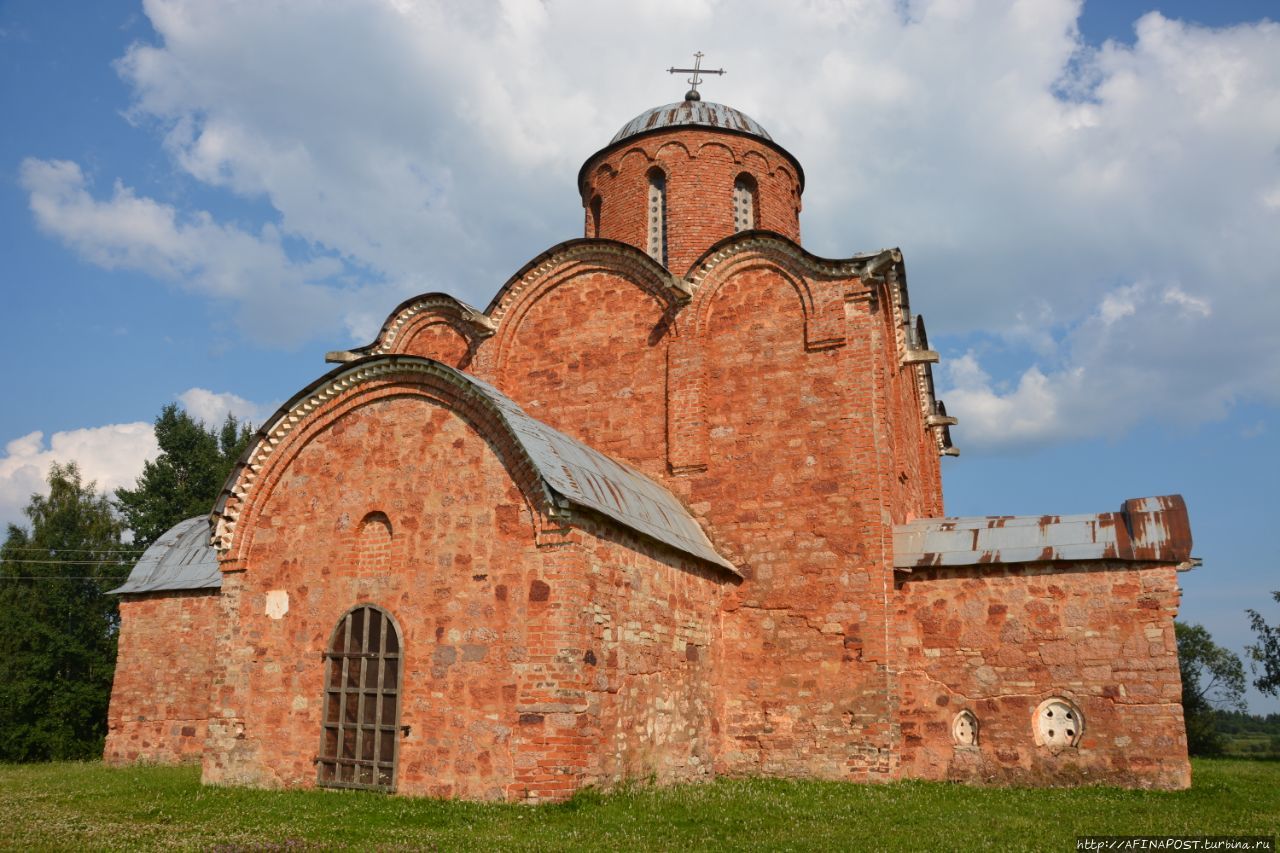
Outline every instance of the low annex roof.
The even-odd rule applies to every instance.
[[[180,522],[158,538],[143,554],[123,585],[109,592],[115,594],[220,588],[222,581],[216,553],[210,542],[210,530],[208,516],[200,516]]]
[[[926,567],[1084,560],[1121,560],[1192,564],[1192,540],[1185,502],[1179,494],[1126,500],[1119,512],[1062,516],[1003,516],[920,519],[894,527],[894,567],[900,571]]]

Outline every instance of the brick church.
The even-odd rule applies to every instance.
[[[1173,623],[1180,598],[1176,572],[1192,565],[1188,514],[1179,496],[1125,500],[1119,510],[1076,516],[944,517],[939,458],[957,454],[931,372],[937,357],[909,304],[903,258],[894,248],[831,260],[802,248],[799,217],[805,176],[799,162],[748,115],[701,99],[694,88],[683,101],[642,112],[585,162],[577,176],[586,234],[545,250],[504,282],[483,311],[440,292],[413,297],[391,311],[374,342],[327,357],[338,365],[295,395],[259,430],[209,516],[183,521],[150,548],[120,590],[122,622],[105,757],[109,763],[200,761],[208,784],[364,788],[430,796],[542,803],[633,778],[685,783],[729,773],[873,782],[909,778],[1033,784],[1101,783],[1178,789],[1190,784]]]

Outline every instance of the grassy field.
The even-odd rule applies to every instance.
[[[872,785],[754,779],[722,780],[706,786],[640,787],[606,796],[587,791],[566,804],[538,807],[445,802],[346,792],[287,792],[201,787],[196,768],[106,768],[100,764],[0,765],[0,848],[81,850],[136,849],[308,850],[338,848],[596,850],[778,849],[783,850],[1072,850],[1078,834],[1276,834],[1280,825],[1280,761],[1196,760],[1194,788],[1183,792],[1130,791],[1112,788],[1002,789],[919,782]]]

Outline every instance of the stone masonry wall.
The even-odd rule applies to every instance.
[[[681,679],[703,667],[718,595],[704,572],[647,553],[644,543],[621,544],[574,531],[538,544],[530,511],[498,454],[504,451],[448,407],[391,385],[336,404],[330,421],[289,453],[254,517],[248,553],[223,584],[227,617],[218,651],[225,668],[215,684],[206,782],[306,788],[315,785],[324,691],[322,655],[340,618],[355,604],[372,603],[388,611],[400,628],[404,675],[399,724],[409,729],[399,742],[398,792],[432,796],[537,801],[564,799],[583,784],[614,781],[643,766],[677,779],[711,763],[704,744],[711,688],[705,672],[681,688]],[[603,737],[631,731],[643,715],[680,721],[660,755],[632,756],[626,744],[610,742],[608,762]],[[619,654],[612,628],[629,631],[643,620],[654,651],[638,641]],[[683,620],[678,636],[650,627],[674,613]],[[619,689],[634,707],[621,715],[612,710]],[[344,462],[363,459],[356,476]]]
[[[604,269],[575,270],[540,289],[507,320],[509,327],[482,346],[479,375],[485,376],[485,368],[498,373],[496,384],[531,416],[579,438],[598,451],[632,464],[651,476],[660,477],[666,473],[666,337],[662,325],[665,304],[632,280]],[[497,345],[504,347],[500,354],[490,350]]]
[[[227,682],[215,691],[215,713],[227,721],[205,764],[206,781],[308,787],[315,784],[324,691],[322,657],[336,623],[350,607],[366,601],[386,609],[401,627],[404,675],[399,724],[410,727],[400,744],[398,791],[434,796],[503,799],[513,778],[511,738],[521,686],[512,665],[526,658],[530,625],[530,585],[541,562],[524,498],[489,445],[470,425],[443,406],[386,388],[383,395],[348,410],[312,438],[286,466],[257,518],[250,551],[236,579],[241,603],[231,617]],[[390,524],[390,544],[383,555],[365,556],[360,553],[362,519],[381,512]],[[288,611],[276,619],[267,614],[267,597],[273,590],[287,594]],[[348,460],[359,458],[362,465],[352,473]]]
[[[218,613],[217,589],[125,595],[120,602],[121,617],[117,663],[111,697],[104,761],[108,764],[152,763],[161,764],[199,763],[205,744],[214,638]]]
[[[502,328],[480,346],[474,368],[539,418],[665,482],[704,524],[715,545],[748,575],[726,598],[719,636],[713,646],[719,709],[716,737],[717,770],[865,779],[890,773],[895,721],[886,601],[893,583],[887,547],[893,519],[929,514],[937,501],[937,453],[926,445],[913,371],[900,367],[886,298],[872,299],[856,279],[797,278],[794,261],[764,243],[718,264],[689,303],[672,309],[620,268],[615,274],[566,264],[562,275],[552,266],[536,284],[500,301]],[[895,489],[905,471],[911,483]]]
[[[583,656],[594,676],[590,683],[592,702],[598,704],[601,735],[591,772],[584,781],[606,787],[627,779],[652,779],[660,783],[708,780],[713,774],[717,703],[712,643],[726,574],[606,525],[595,525],[592,536],[583,535],[587,566],[588,646]]]
[[[807,350],[799,292],[774,269],[764,265],[734,273],[694,305],[706,311],[706,329],[701,339],[706,383],[707,468],[688,476],[685,486],[693,511],[706,518],[716,540],[747,577],[726,600],[719,659],[723,712],[717,769],[723,772],[864,779],[888,772],[891,721],[884,640],[885,562],[879,546],[882,524],[876,489],[876,420],[867,368],[875,356],[875,341],[861,326],[870,322],[865,305],[850,306],[848,345]]]
[[[895,630],[902,647],[901,699],[903,777],[1039,784],[1105,783],[1144,787],[1183,788],[1191,782],[1180,701],[1181,687],[1173,625],[1179,599],[1174,567],[1150,564],[1094,562],[918,569],[900,581],[896,596]],[[1084,717],[1079,744],[1058,751],[1035,743],[1032,718],[1040,702],[1053,697],[1066,698]],[[967,710],[978,719],[977,746],[956,746],[952,729],[957,714]]]

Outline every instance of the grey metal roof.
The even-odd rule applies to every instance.
[[[713,102],[686,100],[650,109],[631,120],[611,139],[610,145],[644,132],[661,128],[691,125],[713,127],[751,134],[772,142],[772,137],[758,122],[736,109]]]
[[[543,482],[554,505],[575,505],[595,511],[634,531],[738,575],[736,568],[718,553],[699,524],[667,489],[632,467],[619,462],[533,418],[495,387],[473,376],[432,359],[411,355],[370,355],[344,364],[304,388],[267,420],[242,455],[214,507],[213,518],[223,518],[237,483],[266,441],[273,447],[277,439],[272,437],[281,424],[291,424],[296,410],[323,388],[353,384],[402,369],[431,372],[482,400],[506,427]]]
[[[922,567],[1104,559],[1185,563],[1191,560],[1192,540],[1185,503],[1179,494],[1158,497],[1126,500],[1120,512],[1062,516],[1004,516],[920,519],[894,528],[894,566],[899,569]]]
[[[210,543],[209,519],[206,515],[182,521],[162,535],[145,551],[122,586],[109,592],[114,593],[137,593],[220,588],[222,579],[215,552]]]
[[[437,362],[438,367],[468,384],[492,403],[548,487],[570,503],[598,512],[639,533],[737,574],[736,568],[716,551],[700,525],[668,490],[642,473],[531,417],[516,403],[489,384],[468,374]]]

